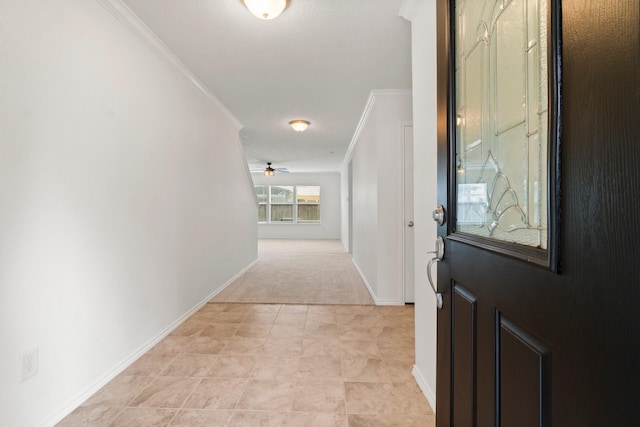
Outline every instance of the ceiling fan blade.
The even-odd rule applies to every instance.
[[[289,172],[288,168],[275,168],[276,173],[285,173],[283,174],[289,173]]]

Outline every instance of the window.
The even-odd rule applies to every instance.
[[[294,192],[294,186],[270,186],[270,205],[271,211],[270,218],[270,222],[286,222],[290,223],[294,222],[293,208]]]
[[[258,218],[258,222],[263,223],[320,223],[320,186],[295,185],[256,185],[255,187],[259,205]]]
[[[262,185],[256,185],[255,187],[259,205],[258,218],[258,222],[267,222],[267,215],[268,193],[268,186]]]
[[[320,223],[320,186],[296,186],[297,214],[298,223]]]

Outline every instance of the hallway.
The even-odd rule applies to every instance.
[[[223,303],[208,303],[167,337],[62,421],[58,426],[249,426],[334,427],[415,426],[426,427],[435,425],[433,413],[411,374],[414,358],[414,306],[245,304]]]
[[[347,252],[341,241],[326,239],[259,239],[258,244],[258,263],[213,298],[212,302],[312,304],[346,304],[367,305],[374,303],[363,280],[354,265],[351,254]]]

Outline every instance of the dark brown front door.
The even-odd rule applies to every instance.
[[[438,265],[438,287],[444,298],[443,308],[438,311],[437,426],[569,427],[602,426],[640,426],[640,7],[637,0],[438,0],[438,199],[447,210],[447,221],[438,230],[445,243],[445,257]]]

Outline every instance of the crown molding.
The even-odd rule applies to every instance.
[[[412,95],[412,89],[378,89],[376,90],[372,90],[369,97],[350,143],[345,154],[342,166],[342,170],[346,170],[347,166],[351,159],[353,151],[359,140],[360,135],[376,102],[376,99],[386,96],[403,96]]]
[[[244,127],[230,111],[226,107],[206,86],[146,25],[122,0],[96,0],[101,5],[131,32],[143,44],[162,61],[176,69],[194,88],[215,105],[220,108],[227,117],[231,120],[238,130],[238,131]]]
[[[419,8],[423,2],[423,0],[404,0],[399,11],[399,15],[408,21],[412,21],[415,17]]]

